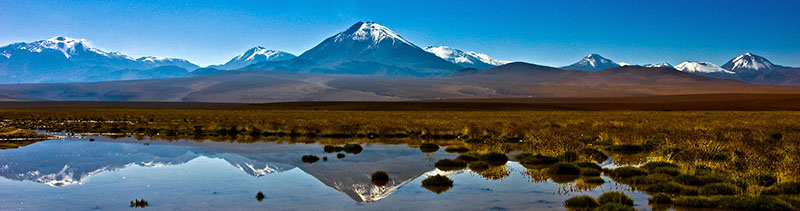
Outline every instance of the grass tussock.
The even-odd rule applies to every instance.
[[[439,194],[444,192],[450,189],[453,185],[453,181],[446,176],[440,175],[436,175],[430,176],[426,178],[426,179],[422,181],[422,186],[427,189],[435,193]]]
[[[601,204],[607,204],[609,203],[618,204],[630,206],[633,206],[634,202],[630,197],[625,194],[621,192],[607,192],[603,194],[598,198],[598,202]]]
[[[579,196],[573,197],[564,201],[564,206],[571,209],[580,210],[590,210],[599,206],[599,203],[593,198],[592,197],[583,195],[584,196]]]

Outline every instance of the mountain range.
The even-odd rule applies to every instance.
[[[16,43],[0,48],[0,84],[0,100],[119,100],[257,102],[326,100],[406,100],[452,98],[578,96],[600,91],[602,96],[720,92],[700,88],[728,86],[727,92],[744,91],[739,88],[753,85],[728,81],[735,80],[758,84],[781,85],[800,85],[800,69],[773,64],[767,59],[751,53],[746,53],[732,59],[720,67],[709,62],[687,61],[674,66],[668,63],[639,65],[617,63],[598,54],[590,54],[574,64],[560,68],[548,67],[518,62],[513,63],[492,58],[485,54],[460,50],[445,46],[431,46],[420,48],[387,27],[371,22],[359,22],[342,31],[331,36],[299,56],[258,46],[250,49],[222,64],[201,68],[184,59],[148,56],[135,59],[119,52],[107,52],[94,47],[84,40],[60,37],[28,43]],[[649,83],[653,78],[683,82],[694,81],[691,85],[674,82],[656,85]],[[601,89],[583,92],[573,90],[579,87],[602,87]],[[669,92],[664,87],[676,87],[686,91]],[[636,84],[640,87],[622,87],[617,84]],[[760,87],[755,90],[771,90],[775,87]],[[653,70],[639,73],[633,70]],[[628,74],[624,78],[617,73]],[[101,82],[97,83],[77,83],[73,82]]]

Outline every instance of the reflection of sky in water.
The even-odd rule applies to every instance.
[[[263,208],[280,209],[445,209],[526,209],[563,210],[562,202],[567,198],[583,194],[598,196],[605,191],[628,191],[628,186],[618,185],[606,177],[607,183],[586,193],[574,193],[575,183],[563,185],[550,182],[534,183],[524,167],[515,162],[509,162],[503,171],[509,175],[500,180],[488,180],[476,173],[465,171],[447,173],[454,182],[453,188],[441,194],[435,194],[421,187],[421,181],[434,171],[433,162],[444,157],[455,157],[441,150],[432,155],[423,154],[417,149],[402,145],[384,145],[378,144],[367,146],[361,154],[348,156],[342,160],[335,159],[335,154],[323,154],[321,144],[287,144],[265,143],[244,144],[188,141],[166,142],[151,141],[152,145],[146,146],[133,140],[122,139],[109,142],[102,140],[91,142],[83,140],[47,141],[16,149],[0,151],[0,210],[25,209],[61,210],[114,209],[127,208],[129,201],[139,198],[147,199],[152,209],[197,209],[202,210]],[[393,179],[388,188],[377,188],[369,184],[369,174],[378,170],[386,170]],[[299,162],[302,154],[328,155],[330,161],[305,164]],[[55,179],[71,180],[77,184],[55,186],[51,180],[35,179],[47,174],[58,174]],[[630,192],[639,209],[647,209],[647,195]],[[261,203],[256,200],[255,195],[260,190],[267,196]],[[38,171],[39,177],[19,175]],[[359,202],[377,200],[372,203]]]

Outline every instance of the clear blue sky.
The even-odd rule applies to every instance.
[[[222,63],[252,47],[260,46],[299,54],[360,20],[372,20],[388,27],[419,46],[447,45],[460,49],[485,53],[498,59],[528,62],[553,66],[567,65],[590,53],[598,53],[615,61],[636,64],[668,62],[675,64],[687,60],[709,61],[720,65],[735,56],[748,51],[763,56],[778,64],[800,67],[800,1],[754,1],[750,0],[704,1],[700,0],[682,1],[571,1],[567,0],[541,1],[374,1],[291,1],[183,1],[179,0],[159,1],[74,1],[0,0],[0,45],[39,40],[61,35],[86,39],[105,51],[119,51],[135,57],[149,55],[185,58],[202,66]]]

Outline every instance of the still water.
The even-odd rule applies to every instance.
[[[636,209],[651,210],[647,203],[648,196],[603,176],[606,183],[588,187],[580,184],[580,180],[562,181],[538,177],[536,170],[529,170],[514,161],[477,173],[467,169],[445,172],[436,169],[433,164],[441,158],[455,158],[457,154],[447,153],[442,149],[429,154],[403,144],[375,144],[363,145],[363,151],[337,159],[335,154],[325,153],[321,144],[265,142],[247,143],[180,140],[176,141],[138,140],[131,138],[110,139],[103,137],[88,137],[45,141],[14,149],[0,150],[0,210],[109,210],[128,209],[133,199],[146,199],[149,205],[146,209],[193,210],[256,209],[285,210],[540,210],[564,210],[563,201],[578,194],[596,197],[607,191],[622,191],[634,198]],[[436,174],[446,175],[454,181],[453,187],[438,194],[422,187],[422,180]],[[386,186],[377,186],[371,183],[370,175],[377,171],[386,171],[391,178]],[[314,163],[302,163],[301,156],[311,154],[328,158]],[[265,197],[260,201],[256,199],[257,192],[263,192]]]

